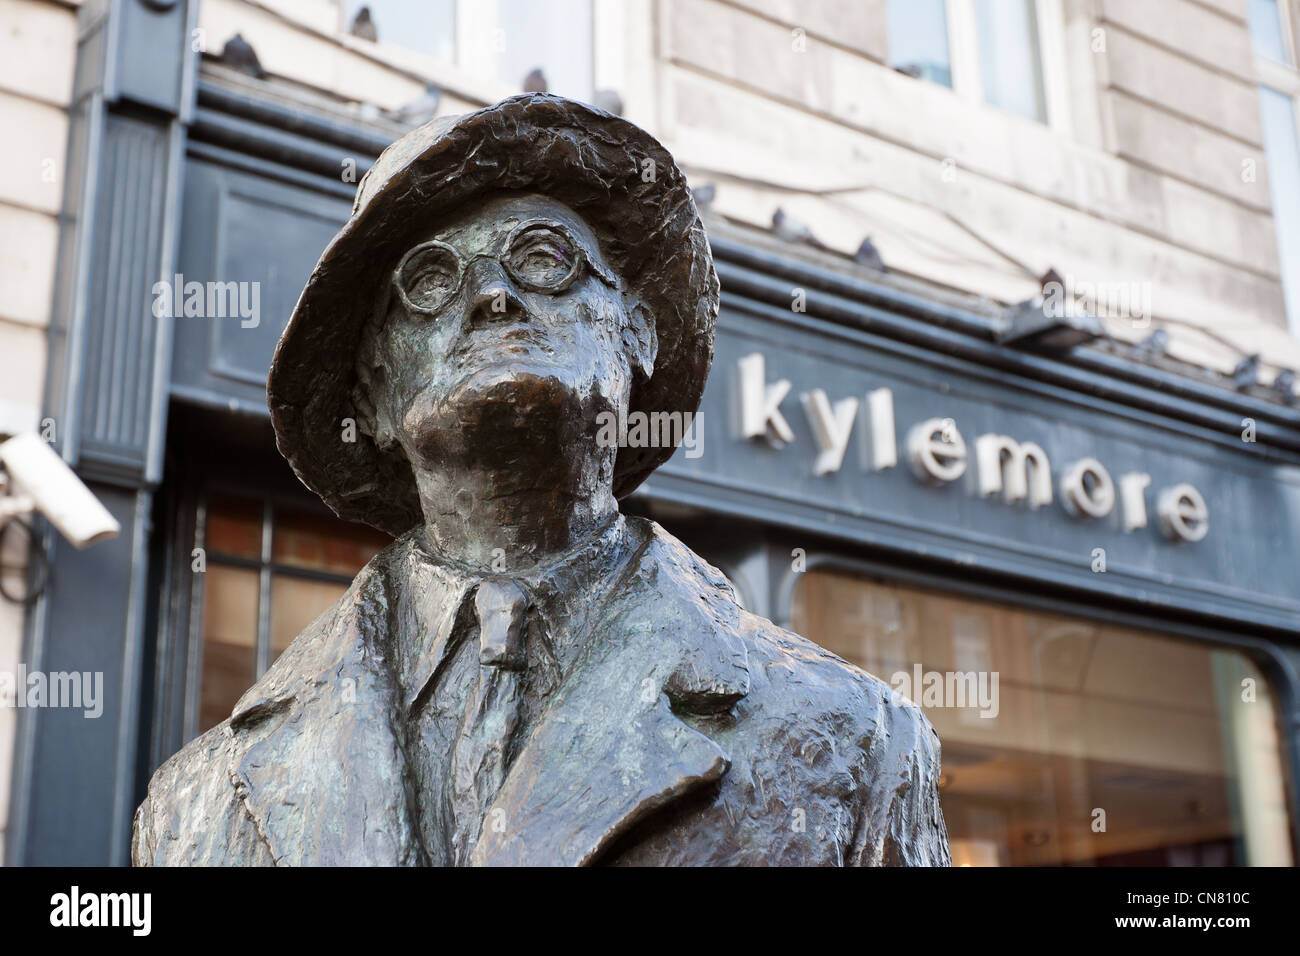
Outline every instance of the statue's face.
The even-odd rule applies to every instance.
[[[653,319],[640,307],[629,308],[620,281],[604,262],[595,234],[577,214],[557,201],[536,194],[500,197],[444,224],[407,252],[393,273],[390,311],[375,346],[379,377],[372,387],[378,429],[396,438],[414,464],[432,467],[449,454],[498,460],[514,445],[525,468],[530,447],[553,453],[594,435],[597,414],[627,403],[634,375],[649,374],[654,358]]]

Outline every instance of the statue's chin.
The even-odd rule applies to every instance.
[[[527,468],[533,464],[550,463],[557,456],[570,454],[587,433],[593,434],[597,413],[607,404],[592,393],[586,394],[563,375],[563,370],[545,362],[493,362],[469,372],[442,394],[427,393],[416,398],[403,418],[407,437],[430,465],[453,458],[475,466]]]

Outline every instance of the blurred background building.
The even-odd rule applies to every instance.
[[[8,864],[125,863],[132,815],[153,767],[216,722],[306,623],[328,607],[386,538],[336,519],[297,483],[273,448],[263,385],[273,346],[318,255],[347,216],[356,184],[384,145],[431,117],[465,112],[522,90],[547,90],[614,110],[656,134],[686,169],[709,230],[724,290],[716,361],[702,411],[701,456],[676,455],[626,506],[658,520],[728,574],[746,605],[879,675],[997,675],[997,699],[987,707],[914,692],[943,738],[945,814],[959,865],[1291,864],[1295,856],[1300,730],[1300,420],[1293,370],[1300,368],[1300,2],[1292,0],[463,0],[0,0],[0,354],[0,436],[39,430],[119,518],[122,536],[79,553],[39,522],[4,533],[0,670],[103,672],[105,713],[93,721],[72,710],[0,707],[0,835]],[[221,283],[229,308],[158,309],[158,283]]]

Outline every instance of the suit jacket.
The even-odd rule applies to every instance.
[[[740,608],[726,579],[652,521],[627,519],[641,543],[579,658],[546,702],[487,814],[470,862],[479,865],[769,865],[949,865],[949,848],[938,796],[940,741],[922,712],[880,681],[827,651]],[[310,625],[239,702],[228,720],[192,741],[155,772],[135,819],[131,858],[136,865],[413,865],[426,861],[418,831],[389,613],[413,539],[409,534],[374,557],[335,606]]]

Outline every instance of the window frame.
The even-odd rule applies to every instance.
[[[1300,39],[1297,32],[1300,27],[1300,8],[1291,0],[1278,0],[1277,5],[1284,47],[1289,63],[1279,63],[1252,50],[1260,85],[1266,86],[1295,100],[1300,97]]]
[[[973,104],[1029,122],[1039,123],[1068,136],[1073,132],[1070,103],[1069,80],[1066,69],[1064,15],[1060,0],[1033,0],[1037,34],[1037,58],[1043,86],[1044,118],[1032,119],[1003,109],[985,99],[981,72],[976,7],[977,0],[944,0],[948,50],[951,67],[952,92]]]
[[[1251,37],[1253,58],[1258,79],[1257,85],[1290,99],[1294,125],[1300,140],[1300,4],[1293,0],[1278,0],[1277,6],[1284,50],[1289,62],[1281,63],[1253,51],[1253,36]],[[1289,276],[1280,267],[1279,280],[1284,287],[1284,317],[1287,329],[1293,336],[1300,336],[1300,310],[1294,315],[1287,313],[1285,288]],[[1300,275],[1290,277],[1290,281],[1300,286]],[[1300,287],[1290,294],[1300,300]],[[1270,196],[1270,210],[1276,220],[1277,211],[1273,209]],[[1249,21],[1246,30],[1251,31]]]

